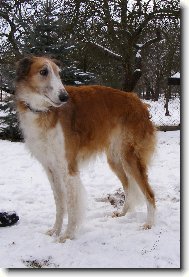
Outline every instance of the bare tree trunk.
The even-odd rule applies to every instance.
[[[0,74],[0,101],[2,102],[3,101],[2,96],[2,74]]]
[[[142,74],[141,70],[135,70],[134,73],[129,72],[131,73],[126,72],[124,75],[123,87],[122,87],[124,91],[130,92],[133,91],[137,83],[142,75]]]
[[[164,105],[165,109],[165,116],[170,116],[169,109],[169,105],[168,107],[170,95],[170,88],[167,88],[165,92],[165,98],[166,96],[165,103],[165,107]]]

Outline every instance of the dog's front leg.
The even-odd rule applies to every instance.
[[[84,191],[78,172],[76,175],[72,176],[71,175],[67,176],[66,180],[66,184],[67,206],[68,220],[68,224],[66,230],[63,235],[59,237],[59,242],[64,242],[68,239],[73,239],[75,236],[76,229],[80,226],[81,221],[83,220],[84,214],[85,202],[84,197],[85,199]]]
[[[48,178],[50,182],[54,197],[56,209],[56,219],[53,228],[47,231],[46,234],[50,235],[51,236],[54,234],[58,236],[60,234],[63,222],[63,219],[65,207],[64,196],[64,192],[62,191],[61,182],[57,173],[51,169],[49,168],[46,169],[46,170]]]

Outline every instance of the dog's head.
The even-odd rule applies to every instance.
[[[68,94],[65,89],[62,83],[59,75],[60,69],[55,60],[50,59],[45,57],[38,57],[32,56],[34,57],[27,57],[22,59],[17,63],[16,78],[16,94],[17,98],[25,102],[35,109],[48,109],[49,106],[53,106],[58,107],[64,103],[68,101]]]

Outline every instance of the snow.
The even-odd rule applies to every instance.
[[[81,177],[87,192],[88,204],[85,223],[74,240],[69,240],[62,244],[56,242],[56,238],[45,235],[46,230],[52,226],[55,215],[55,207],[52,192],[46,176],[39,163],[30,156],[23,143],[15,143],[0,140],[0,162],[1,166],[0,177],[0,183],[1,199],[0,208],[7,211],[15,210],[20,218],[19,223],[11,227],[0,228],[0,268],[38,268],[42,267],[49,268],[180,268],[180,262],[180,135],[179,131],[173,132],[158,132],[158,141],[157,150],[149,170],[149,178],[156,195],[157,206],[156,225],[150,230],[144,230],[139,227],[145,222],[146,210],[145,206],[137,207],[135,211],[128,213],[125,217],[117,218],[111,218],[112,212],[120,208],[122,204],[120,200],[122,195],[121,184],[109,168],[104,156],[98,157],[96,161],[91,163],[81,170]],[[115,206],[110,204],[108,195],[113,199]]]
[[[180,78],[180,72],[175,73],[172,77],[171,75],[171,78]]]
[[[136,58],[141,58],[141,49],[139,48],[136,54]]]
[[[180,98],[178,97],[169,100],[169,102],[168,107],[170,116],[165,116],[165,99],[162,97],[160,97],[158,101],[144,100],[144,102],[150,105],[149,110],[152,117],[152,120],[156,126],[167,126],[165,125],[172,126],[176,126],[180,124]]]
[[[99,48],[103,50],[107,53],[108,53],[113,56],[118,58],[122,58],[122,56],[112,51],[105,47],[104,47],[101,45],[97,43],[92,43],[95,45]]]
[[[71,45],[71,46],[65,48],[64,50],[71,50],[76,47],[75,45]]]
[[[0,117],[4,117],[5,116],[5,112],[1,110],[0,111]]]
[[[77,85],[82,85],[83,83],[79,81],[75,81],[73,82]]]
[[[145,44],[136,44],[137,47],[142,48],[144,45]]]
[[[136,58],[140,58],[141,56],[140,52],[138,51],[136,54]]]

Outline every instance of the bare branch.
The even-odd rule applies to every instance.
[[[15,55],[18,59],[22,57],[21,53],[17,44],[17,42],[14,36],[15,32],[16,32],[17,28],[13,21],[12,21],[7,13],[0,11],[0,16],[4,19],[5,19],[8,24],[9,24],[10,28],[10,32],[6,35],[8,38],[9,43],[12,45]]]
[[[109,35],[111,37],[108,37],[112,40],[116,39],[116,36],[114,28],[114,22],[111,16],[108,3],[108,0],[103,0],[103,6],[104,16],[104,20],[107,26]]]
[[[163,10],[155,10],[148,14],[144,14],[144,19],[136,29],[134,33],[133,34],[133,39],[137,38],[150,21],[154,19],[154,17],[157,18],[161,18],[166,16],[169,17],[169,16],[173,18],[174,17],[179,17],[180,15],[180,10],[171,11],[166,9],[161,9]]]
[[[162,40],[163,39],[161,35],[161,33],[159,29],[157,29],[156,32],[156,37],[152,39],[149,40],[143,44],[142,49],[146,48],[151,45]]]
[[[127,10],[128,0],[122,0],[120,4],[121,10],[121,24],[124,29],[127,27]]]
[[[116,53],[115,53],[107,48],[100,45],[96,43],[91,42],[87,42],[87,46],[90,50],[91,51],[98,51],[99,54],[103,54],[103,55],[118,61],[122,61],[123,57],[120,55]]]

